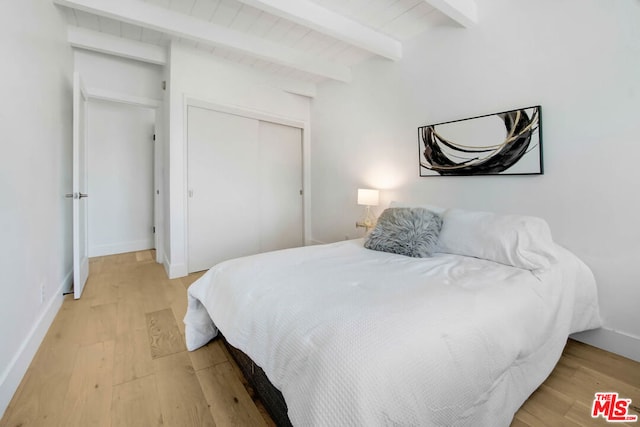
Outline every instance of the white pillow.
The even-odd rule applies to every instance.
[[[556,260],[556,248],[553,242],[548,224],[542,219],[537,217],[514,215],[500,215],[488,212],[470,211],[459,209],[447,209],[443,216],[443,223],[439,238],[439,251],[442,252],[480,258],[528,270],[543,269],[549,268],[551,263]]]
[[[403,202],[395,201],[391,201],[389,207],[394,208],[423,208],[438,214],[443,215],[447,209],[439,206],[427,204],[415,204]]]

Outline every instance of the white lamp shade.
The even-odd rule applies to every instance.
[[[357,203],[358,205],[373,206],[377,206],[379,203],[379,191],[374,189],[358,189],[358,194]]]

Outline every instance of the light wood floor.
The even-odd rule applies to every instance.
[[[54,426],[66,427],[77,426],[274,426],[260,402],[252,398],[252,392],[224,347],[217,340],[194,352],[186,352],[182,319],[186,310],[186,288],[202,274],[196,274],[180,279],[168,280],[162,267],[153,261],[153,250],[91,259],[91,274],[82,299],[75,301],[68,295],[0,423],[1,427]],[[577,342],[569,341],[561,360],[546,382],[533,394],[516,415],[511,426],[608,425],[603,419],[591,420],[590,410],[595,391],[618,391],[622,397],[631,398],[636,412],[640,403],[640,364]]]

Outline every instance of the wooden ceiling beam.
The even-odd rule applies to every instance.
[[[239,51],[244,54],[249,55],[277,64],[289,67],[319,76],[348,83],[351,79],[351,68],[342,65],[319,59],[317,57],[277,43],[205,21],[155,5],[136,0],[52,0],[56,4],[158,31],[174,36],[213,46],[218,46]]]
[[[463,27],[468,28],[478,24],[477,7],[476,0],[425,0],[425,1]]]
[[[167,63],[167,55],[166,48],[159,46],[119,37],[79,27],[67,26],[67,35],[70,45],[74,47],[136,60],[153,64],[164,65]]]
[[[314,30],[377,55],[396,61],[402,58],[402,46],[400,42],[390,37],[308,0],[239,0],[240,2]]]

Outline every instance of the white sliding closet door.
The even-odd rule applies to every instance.
[[[205,270],[224,260],[271,250],[281,249],[303,245],[302,150],[301,129],[196,107],[188,106],[188,272]]]
[[[260,224],[260,252],[303,246],[303,240],[302,157],[302,129],[269,122],[260,121],[259,128],[260,163],[259,172],[260,194],[260,213],[258,217]]]
[[[260,184],[255,180],[258,167],[258,122],[252,119],[190,106],[188,113],[188,272],[205,270],[223,260],[259,252],[259,243],[256,238],[259,228],[259,212],[257,205]]]

